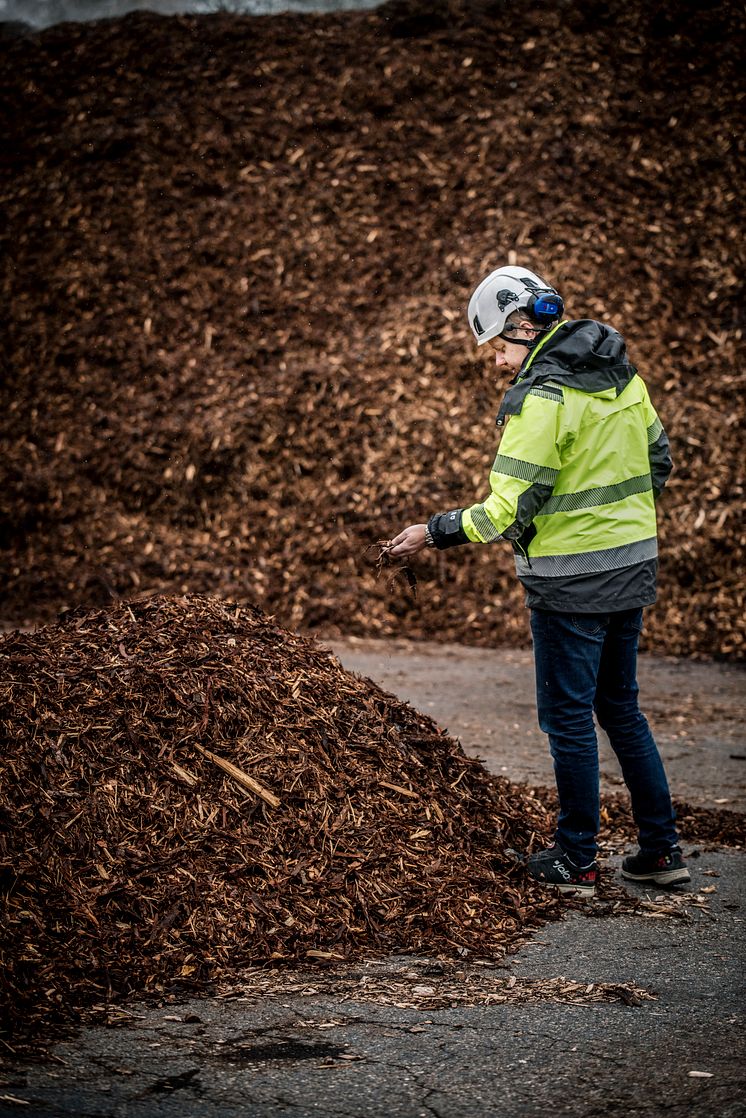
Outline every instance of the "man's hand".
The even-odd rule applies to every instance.
[[[384,552],[386,556],[397,558],[409,558],[426,548],[426,540],[425,536],[426,524],[410,525],[390,541]]]

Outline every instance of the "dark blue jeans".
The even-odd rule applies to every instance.
[[[668,850],[678,842],[674,821],[675,815],[661,758],[647,721],[638,706],[637,649],[642,623],[642,609],[603,614],[574,614],[531,610],[539,725],[549,737],[560,806],[555,839],[576,864],[584,865],[594,859],[600,822],[598,751],[593,712],[608,735],[629,791],[641,849],[652,852]]]

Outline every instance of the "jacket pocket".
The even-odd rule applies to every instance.
[[[522,556],[528,565],[531,566],[530,558],[528,553],[530,544],[537,534],[537,530],[532,522],[528,527],[526,527],[518,538],[512,541],[512,545],[515,552]]]

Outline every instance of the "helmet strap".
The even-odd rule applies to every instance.
[[[534,348],[535,346],[540,340],[539,336],[532,339],[506,339],[501,337],[501,340],[505,341],[509,341],[509,344],[518,345],[530,349]]]

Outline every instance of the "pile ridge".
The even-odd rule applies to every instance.
[[[34,634],[14,632],[0,641],[0,870],[3,932],[0,942],[4,1030],[74,1019],[95,1003],[175,988],[200,989],[235,976],[249,963],[297,964],[396,952],[501,956],[531,928],[559,915],[559,902],[526,878],[505,850],[529,848],[550,821],[531,793],[490,775],[434,722],[365,679],[350,674],[322,646],[280,627],[260,610],[197,596],[158,597],[94,611],[77,610]]]

